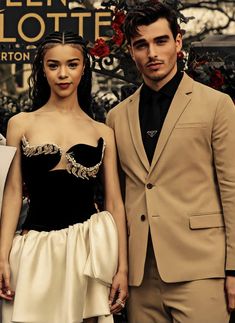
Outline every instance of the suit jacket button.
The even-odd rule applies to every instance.
[[[147,187],[148,189],[152,189],[153,188],[153,184],[149,183],[148,182]]]
[[[141,221],[145,221],[146,218],[145,215],[142,214],[141,217]]]

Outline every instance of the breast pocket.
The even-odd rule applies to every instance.
[[[186,129],[199,128],[207,128],[207,123],[205,122],[193,122],[191,123],[180,123],[176,124],[175,129],[184,129],[188,130]]]
[[[189,223],[190,229],[196,230],[194,229],[200,229],[215,228],[224,227],[224,222],[223,218],[222,213],[210,213],[212,214],[194,215],[190,216],[189,221]]]

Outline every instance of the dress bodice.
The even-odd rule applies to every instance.
[[[92,146],[85,144],[76,144],[64,153],[66,160],[66,169],[54,169],[60,161],[63,151],[58,145],[50,143],[39,145],[31,145],[24,135],[22,141],[22,168],[23,180],[26,185],[29,197],[29,212],[23,227],[25,229],[34,229],[40,231],[46,231],[62,229],[79,222],[83,222],[89,218],[96,210],[94,200],[95,188],[99,172],[102,164],[105,147],[104,138],[99,138],[96,146]]]

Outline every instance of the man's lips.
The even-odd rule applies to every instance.
[[[151,62],[147,64],[146,67],[150,69],[154,69],[152,70],[157,69],[163,64],[163,63],[164,62]]]

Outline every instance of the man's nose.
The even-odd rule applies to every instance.
[[[148,57],[151,58],[156,58],[158,56],[157,47],[155,44],[150,44],[148,48]]]

